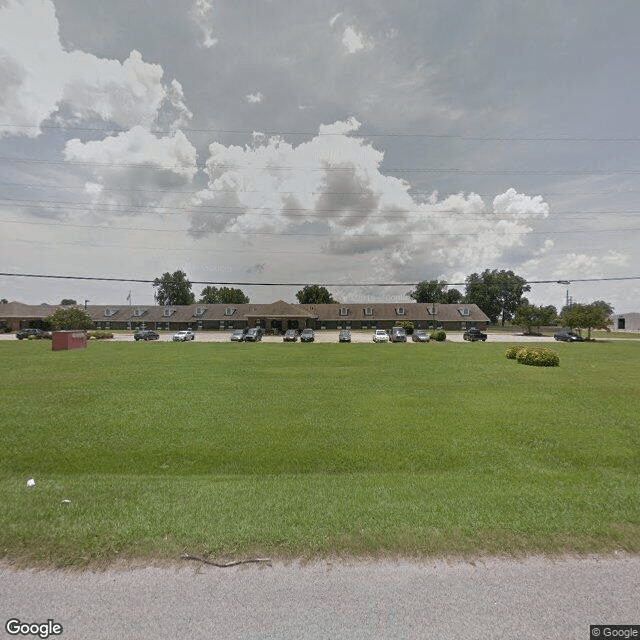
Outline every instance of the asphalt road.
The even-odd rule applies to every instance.
[[[62,624],[61,638],[65,640],[164,639],[264,640],[465,639],[537,639],[588,640],[590,624],[640,624],[640,557],[620,556],[615,558],[498,560],[492,559],[481,562],[423,562],[319,563],[303,566],[298,564],[266,566],[247,565],[223,569],[192,563],[184,568],[160,568],[68,574],[57,572],[0,570],[0,608],[4,637],[39,637],[7,634],[6,621],[14,617],[24,623]]]

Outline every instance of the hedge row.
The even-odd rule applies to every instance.
[[[514,359],[519,363],[534,366],[541,366],[546,367],[559,366],[559,357],[557,353],[549,348],[537,347],[536,348],[516,346],[512,346],[506,349],[505,356],[509,359]]]

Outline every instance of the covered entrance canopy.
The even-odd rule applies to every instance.
[[[260,310],[255,312],[248,312],[246,315],[249,326],[261,326],[267,330],[282,331],[289,329],[301,329],[313,325],[318,316],[299,305],[288,303],[281,300],[269,305],[260,305]]]

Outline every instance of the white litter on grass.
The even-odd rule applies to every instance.
[[[70,503],[71,501],[67,499],[64,499],[60,502],[65,503]]]
[[[27,480],[27,487],[34,487],[35,485],[35,480],[32,478],[31,478]]]

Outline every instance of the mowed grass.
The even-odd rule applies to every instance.
[[[372,344],[91,343],[86,350],[53,353],[49,342],[0,342],[5,374],[0,390],[0,487],[0,556],[25,566],[105,566],[119,558],[147,563],[179,559],[182,550],[218,556],[268,555],[274,558],[341,556],[413,556],[640,551],[640,342],[553,344],[560,356],[560,368],[526,367],[504,357],[506,343]],[[25,486],[31,476],[36,487]]]

